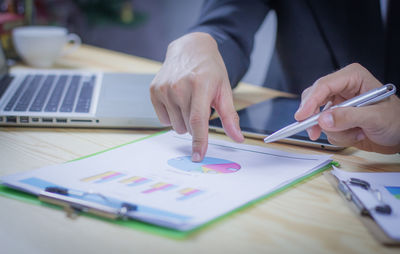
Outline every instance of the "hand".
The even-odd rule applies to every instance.
[[[336,145],[343,146],[354,146],[363,150],[384,153],[395,153],[400,152],[400,100],[397,96],[393,95],[387,99],[372,105],[361,107],[348,107],[329,109],[323,112],[319,118],[318,124],[308,130],[309,135],[312,140],[316,139],[320,136],[321,130],[327,134],[329,142]],[[382,85],[371,73],[359,64],[351,64],[340,70],[319,79],[310,87],[303,91],[301,104],[295,115],[296,121],[301,121],[319,111],[319,107],[331,101],[334,105]]]
[[[165,60],[161,69],[154,79],[150,87],[151,95],[151,99],[156,112],[161,123],[165,125],[171,125],[176,132],[180,134],[188,132],[192,135],[193,139],[192,144],[192,161],[201,161],[206,153],[208,142],[208,123],[212,107],[218,112],[227,135],[236,141],[241,142],[244,140],[240,130],[238,116],[233,105],[232,92],[225,65],[219,52],[216,41],[209,35],[205,33],[191,33],[180,38],[170,44],[167,51]]]

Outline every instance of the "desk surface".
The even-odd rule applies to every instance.
[[[184,240],[175,240],[81,216],[76,220],[70,220],[60,211],[0,197],[0,247],[2,253],[88,253],[212,253],[216,252],[243,253],[285,252],[304,253],[399,253],[400,248],[390,248],[380,245],[372,236],[322,175],[318,175],[299,185],[214,223]],[[154,133],[154,131],[95,129],[2,128],[0,130],[0,156],[2,164],[0,171],[0,175],[21,172],[53,164],[57,164],[115,146]],[[61,59],[56,63],[56,68],[72,68],[141,73],[155,73],[160,67],[159,63],[145,59],[88,46],[83,46],[72,55]],[[352,147],[343,151],[334,153],[333,158],[341,163],[343,169],[351,171],[400,171],[400,155],[382,155],[360,151]],[[239,108],[279,95],[278,92],[241,83],[234,92],[235,104]],[[320,154],[327,153],[323,151],[280,144],[265,144],[258,140],[246,139],[245,143],[296,152]],[[209,134],[215,138],[228,139],[221,134]]]

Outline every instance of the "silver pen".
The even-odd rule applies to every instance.
[[[387,84],[381,87],[373,89],[367,92],[336,105],[330,108],[332,109],[340,107],[359,107],[369,105],[380,101],[390,96],[396,92],[396,87],[392,84]],[[275,132],[264,139],[264,142],[267,143],[273,142],[282,139],[286,138],[305,130],[317,124],[318,123],[318,119],[322,112],[321,112],[306,119],[300,122],[296,122],[285,127]]]

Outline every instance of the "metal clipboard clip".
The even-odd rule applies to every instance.
[[[103,195],[99,193],[91,192],[83,192],[79,194],[81,197],[90,196],[96,196],[102,199],[107,205],[100,204],[82,199],[78,199],[70,196],[70,191],[67,189],[59,187],[48,187],[43,191],[39,194],[39,200],[48,203],[63,207],[67,214],[68,218],[76,218],[80,212],[90,213],[102,217],[110,219],[119,219],[117,218],[127,219],[127,212],[137,211],[137,206],[132,204],[126,203],[122,203],[118,209],[113,207],[111,202],[108,198]]]
[[[381,243],[387,245],[400,245],[400,242],[392,238],[385,233],[382,229],[375,221],[371,215],[369,211],[362,203],[356,195],[352,192],[348,186],[348,184],[356,184],[364,188],[370,188],[365,181],[359,182],[360,179],[353,179],[352,183],[348,183],[344,182],[339,179],[330,171],[325,171],[323,174],[328,181],[334,188],[337,192],[343,199],[350,209],[356,214],[360,220],[373,236]],[[375,210],[377,211],[382,208],[381,213],[389,215],[391,214],[391,208],[386,205],[381,199],[379,208],[375,207]],[[379,200],[379,197],[376,198]]]
[[[132,219],[169,228],[180,230],[189,230],[194,227],[188,221],[157,213],[152,213],[148,211],[141,211],[138,205],[124,202],[115,202],[100,193],[92,192],[81,192],[67,189],[62,187],[55,186],[53,187],[47,187],[40,193],[38,197],[40,201],[63,207],[69,218],[76,218],[81,213],[90,213],[104,218],[116,220],[117,219]],[[92,200],[97,198],[97,203]]]

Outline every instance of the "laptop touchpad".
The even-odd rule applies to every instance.
[[[145,118],[157,118],[156,114],[151,103],[149,87],[154,75],[150,74],[134,74],[112,73],[104,74],[102,84],[96,116],[101,117],[127,117],[138,118],[136,117]]]

